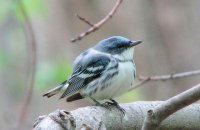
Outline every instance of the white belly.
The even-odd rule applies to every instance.
[[[133,63],[131,62],[120,62],[118,67],[119,71],[118,75],[115,76],[111,79],[109,80],[112,80],[112,84],[111,84],[107,87],[105,89],[98,91],[94,94],[92,96],[94,99],[101,100],[113,98],[118,96],[128,91],[128,90],[133,83],[134,79],[134,73],[135,69]]]

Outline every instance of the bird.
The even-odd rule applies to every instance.
[[[65,101],[70,102],[88,97],[93,100],[95,104],[101,106],[105,106],[105,104],[109,105],[113,105],[117,107],[121,111],[124,113],[126,111],[121,107],[119,106],[118,102],[114,100],[114,98],[123,94],[127,92],[132,85],[133,85],[136,78],[136,68],[135,63],[133,58],[135,46],[143,42],[139,40],[130,40],[127,38],[120,36],[113,36],[100,41],[96,45],[90,48],[82,53],[75,59],[73,67],[73,71],[70,77],[66,80],[56,87],[50,90],[42,96],[47,97],[48,98],[58,93],[62,92],[60,99],[67,97]],[[102,104],[98,101],[102,100],[110,100]]]

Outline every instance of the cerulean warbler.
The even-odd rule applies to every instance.
[[[127,92],[129,88],[133,85],[136,74],[136,69],[133,57],[134,50],[134,46],[139,44],[143,41],[133,41],[123,37],[119,36],[115,36],[108,38],[101,41],[93,47],[80,54],[75,60],[72,74],[69,78],[59,85],[53,89],[43,95],[44,96],[50,97],[56,94],[61,91],[65,91],[60,98],[67,97],[67,102],[69,102],[87,97],[91,98],[97,105],[102,105],[96,100],[102,100],[107,99],[111,100],[110,104],[112,104],[123,110],[113,98]]]

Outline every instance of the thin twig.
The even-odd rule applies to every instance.
[[[27,41],[30,42],[31,46],[30,53],[29,51],[30,55],[29,59],[31,59],[30,64],[28,66],[30,67],[30,71],[28,72],[30,72],[28,77],[29,79],[28,78],[28,83],[27,83],[29,88],[27,96],[27,98],[26,98],[22,107],[19,119],[19,127],[18,125],[19,129],[20,129],[26,119],[27,115],[27,114],[32,97],[33,93],[33,90],[35,78],[36,61],[37,58],[36,53],[36,41],[33,28],[32,27],[31,22],[29,18],[25,8],[22,2],[20,3],[18,4],[20,4],[20,8],[23,15],[25,19],[26,24],[25,28],[26,26],[26,32],[27,30],[30,36],[30,40]]]
[[[150,78],[146,78],[148,79],[145,79],[141,81],[134,86],[129,89],[129,91],[130,91],[148,82],[149,80],[150,82]]]
[[[143,80],[149,78],[151,80],[157,81],[158,80],[162,80],[163,81],[173,79],[186,77],[190,76],[199,75],[200,74],[200,70],[194,70],[196,71],[191,71],[178,73],[165,75],[155,76],[145,77],[143,76],[139,77],[139,80]]]
[[[97,30],[103,25],[110,19],[112,18],[112,17],[115,13],[119,6],[122,2],[124,0],[117,0],[116,4],[114,6],[111,11],[110,11],[108,15],[106,15],[106,17],[102,19],[102,20],[95,24],[85,32],[82,33],[75,38],[71,39],[70,42],[75,42],[82,39],[84,37],[92,33],[93,32],[95,32]]]
[[[80,20],[85,22],[87,24],[92,27],[93,26],[95,25],[93,24],[87,20],[87,19],[83,17],[78,14],[76,14],[74,15],[80,19]]]
[[[139,76],[139,78],[137,78],[141,81],[139,83],[129,89],[130,92],[131,90],[136,88],[150,81],[163,81],[170,80],[174,79],[187,77],[191,76],[200,75],[200,70],[193,70],[195,71],[190,71],[178,73],[170,74],[166,75],[154,76],[145,77],[147,76]]]

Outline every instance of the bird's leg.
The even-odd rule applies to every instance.
[[[119,102],[114,101],[116,100],[111,99],[110,98],[111,102],[106,102],[109,103],[111,105],[113,105],[119,110],[123,113],[124,116],[126,111],[117,103]]]
[[[115,106],[119,111],[120,109],[120,113],[121,111],[124,116],[126,111],[115,101],[116,100],[110,99],[111,102],[108,101],[102,104],[96,100],[94,98],[90,97],[95,103],[96,106],[99,106],[104,107],[110,109],[110,106]]]
[[[94,101],[96,106],[99,106],[110,109],[110,106],[114,105],[113,104],[113,102],[110,102],[108,101],[104,103],[101,103],[96,100],[92,97],[90,95],[90,98]]]
[[[96,106],[102,106],[102,104],[96,100],[94,98],[90,97],[95,103]]]

